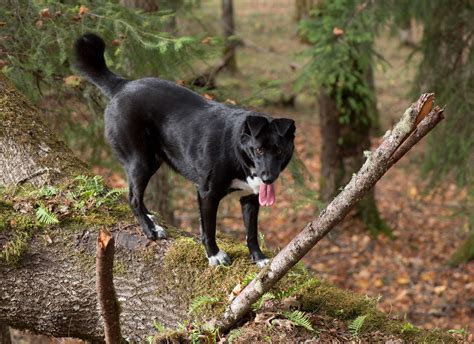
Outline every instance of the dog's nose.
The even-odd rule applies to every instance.
[[[262,178],[261,178],[263,182],[263,183],[267,184],[271,184],[273,183],[275,179],[270,176],[269,173],[265,172],[262,173]]]

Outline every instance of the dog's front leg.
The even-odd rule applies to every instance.
[[[243,216],[244,224],[246,228],[247,245],[252,259],[259,267],[263,267],[268,261],[268,259],[262,252],[259,246],[258,239],[258,218],[259,206],[258,195],[249,195],[240,198],[241,207]]]
[[[198,191],[198,198],[201,220],[201,238],[206,250],[207,256],[209,261],[209,265],[213,266],[222,265],[230,265],[231,261],[228,255],[223,251],[218,248],[216,241],[216,219],[220,198],[210,194],[203,198]]]

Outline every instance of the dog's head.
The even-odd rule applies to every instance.
[[[245,152],[246,158],[246,163],[255,169],[256,175],[266,184],[272,184],[278,177],[280,173],[290,161],[294,149],[295,123],[293,120],[284,118],[272,119],[266,117],[255,115],[250,115],[246,119],[243,125],[241,139],[241,149]]]

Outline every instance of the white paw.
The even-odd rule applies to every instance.
[[[229,257],[224,251],[220,250],[219,251],[216,255],[209,257],[208,256],[209,265],[211,266],[226,265],[230,265],[231,263],[231,261]]]
[[[259,268],[262,268],[271,260],[267,258],[264,259],[262,259],[255,262],[256,264]]]
[[[153,221],[154,225],[154,229],[153,229],[157,234],[158,239],[163,239],[167,237],[167,235],[166,230],[162,227],[156,224],[154,220],[154,215],[148,214],[146,215]]]

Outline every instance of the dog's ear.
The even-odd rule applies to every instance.
[[[244,134],[247,134],[254,137],[257,137],[265,125],[268,124],[268,120],[264,117],[260,116],[248,116],[246,119],[244,126]]]
[[[280,118],[273,120],[273,123],[279,135],[283,137],[293,138],[296,129],[294,120],[285,118]]]

